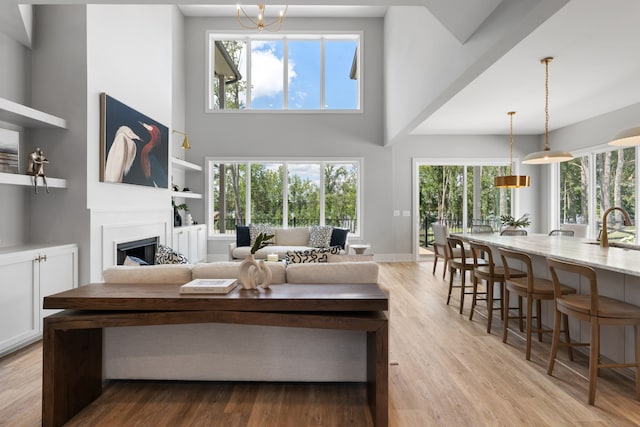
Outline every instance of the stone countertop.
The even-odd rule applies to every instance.
[[[518,250],[529,254],[556,258],[589,266],[593,268],[607,270],[640,277],[640,250],[617,247],[601,248],[597,242],[591,240],[566,236],[551,236],[539,234],[531,234],[527,236],[504,236],[484,234],[470,234],[466,233],[456,235],[468,241],[475,241],[493,246],[499,246],[514,250]]]

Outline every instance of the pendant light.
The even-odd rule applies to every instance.
[[[545,146],[544,150],[532,153],[526,156],[521,162],[525,164],[544,164],[557,163],[572,160],[573,156],[570,152],[564,151],[551,151],[549,144],[549,63],[553,60],[552,56],[541,59],[541,63],[545,64],[546,71],[545,90]]]
[[[613,140],[609,142],[609,145],[620,147],[628,147],[638,145],[640,145],[640,127],[636,127],[624,131],[615,136]]]
[[[510,117],[510,154],[509,175],[494,177],[494,186],[497,188],[513,188],[530,187],[530,176],[513,175],[514,164],[513,161],[513,116],[517,112],[512,111],[507,113]]]

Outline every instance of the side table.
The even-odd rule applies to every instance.
[[[370,248],[370,245],[366,244],[353,244],[349,246],[354,249],[355,254],[360,255],[364,254],[366,250]]]

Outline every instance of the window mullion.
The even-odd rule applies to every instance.
[[[320,43],[320,109],[323,110],[325,109],[325,38],[321,36]]]
[[[319,187],[320,195],[320,225],[326,225],[325,212],[325,172],[324,174],[325,168],[325,162],[320,162],[320,189]]]
[[[247,50],[246,55],[246,74],[247,72],[246,81],[246,108],[250,110],[252,107],[251,103],[252,91],[252,41],[249,37],[246,41]]]
[[[288,63],[289,59],[288,54],[288,39],[284,37],[283,44],[283,102],[283,109],[286,110],[288,109],[288,69],[289,71]]]
[[[245,206],[246,226],[252,222],[251,219],[252,212],[251,211],[251,183],[252,173],[251,162],[247,162],[245,168],[246,166],[245,181],[246,179],[245,185],[246,189],[245,200]]]
[[[283,200],[283,222],[282,226],[285,228],[288,228],[288,196],[289,192],[288,183],[288,166],[289,166],[288,162],[284,162],[282,182],[283,182],[282,194]]]

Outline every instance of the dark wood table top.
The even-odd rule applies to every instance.
[[[385,311],[389,310],[388,295],[376,284],[284,284],[272,285],[269,289],[246,290],[239,286],[227,294],[179,294],[180,284],[130,284],[98,283],[81,286],[77,288],[44,297],[43,309],[101,310],[126,311],[132,310],[143,311],[194,311],[199,310],[223,311],[227,310],[242,311],[334,312],[365,311]]]

